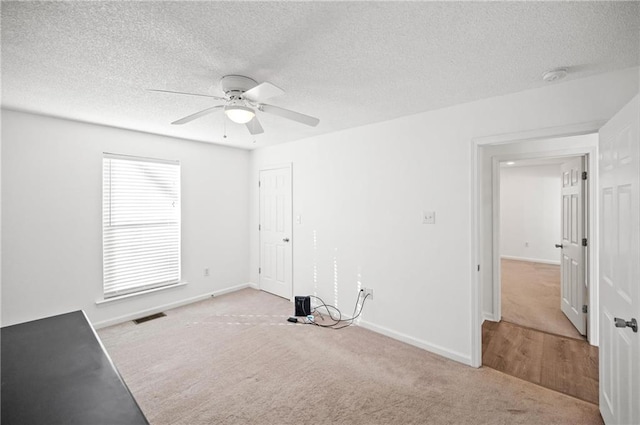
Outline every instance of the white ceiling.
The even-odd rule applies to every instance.
[[[572,79],[640,64],[640,2],[240,2],[1,2],[2,63],[2,107],[250,149],[284,142],[484,98],[543,86],[541,74],[552,67],[568,67]],[[315,129],[277,117],[259,114],[265,133],[253,138],[243,126],[226,121],[227,139],[223,139],[223,113],[216,113],[182,126],[171,126],[169,122],[218,103],[212,99],[147,92],[149,88],[221,95],[217,81],[226,74],[241,74],[277,85],[287,92],[269,103],[321,118]]]

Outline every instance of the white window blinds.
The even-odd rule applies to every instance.
[[[167,161],[109,154],[105,153],[103,159],[103,266],[104,298],[108,298],[180,282],[180,164],[176,161]]]

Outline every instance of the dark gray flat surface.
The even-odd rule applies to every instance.
[[[148,425],[148,422],[100,343],[82,311],[77,311],[61,315],[7,327],[1,329],[1,425],[36,425],[40,424],[89,425]]]

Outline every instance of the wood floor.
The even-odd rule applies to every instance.
[[[577,331],[560,310],[560,273],[559,266],[502,259],[502,321],[498,323],[486,321],[483,325],[483,365],[525,380],[575,397],[598,405],[598,348],[592,346]]]
[[[508,374],[598,405],[598,348],[580,340],[554,335],[506,322],[492,322],[486,321],[483,325],[483,365],[490,367]]]

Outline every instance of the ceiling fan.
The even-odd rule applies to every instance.
[[[205,109],[172,122],[173,125],[181,125],[217,111],[223,110],[226,116],[232,121],[239,124],[244,124],[252,135],[260,134],[264,131],[256,115],[256,111],[272,114],[310,126],[316,126],[319,122],[318,118],[264,103],[265,100],[284,94],[283,90],[268,82],[258,83],[254,80],[245,76],[233,75],[228,75],[221,78],[220,85],[225,95],[224,97],[202,94],[180,92],[164,90],[149,89],[149,91],[165,93],[207,97],[222,101],[224,105],[216,105]]]

